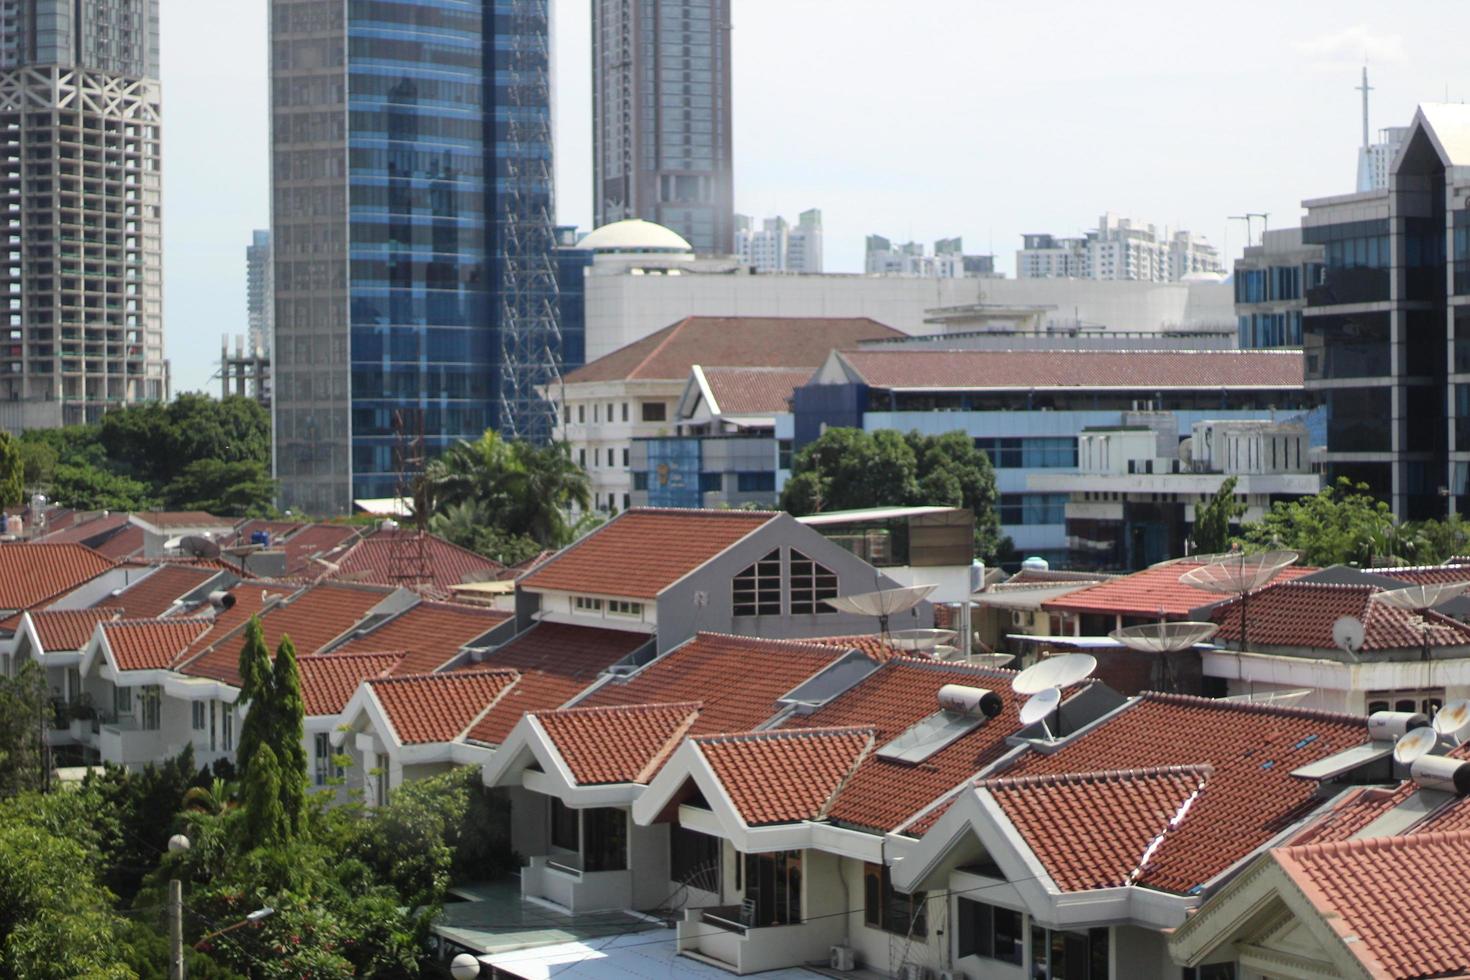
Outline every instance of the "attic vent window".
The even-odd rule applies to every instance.
[[[834,572],[797,551],[792,550],[791,555],[791,614],[809,614],[831,611],[822,600],[836,597],[838,593],[838,580]]]
[[[736,575],[733,580],[733,615],[738,616],[759,616],[768,615],[779,616],[781,612],[781,563],[779,550],[774,550]]]

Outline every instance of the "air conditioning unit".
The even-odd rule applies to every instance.
[[[854,951],[850,946],[835,945],[830,948],[830,968],[837,971],[847,972],[855,969],[855,956]]]
[[[1028,612],[1020,610],[1013,610],[1011,613],[1011,621],[1013,626],[1020,627],[1026,627],[1030,625],[1030,617]]]
[[[904,964],[901,969],[900,976],[900,980],[926,980],[928,971],[924,966],[917,964]]]

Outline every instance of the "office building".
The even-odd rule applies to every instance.
[[[1177,282],[1223,273],[1218,250],[1202,237],[1186,231],[1162,232],[1154,225],[1138,225],[1130,219],[1107,213],[1100,217],[1097,228],[1080,237],[1064,238],[1037,233],[1023,235],[1023,246],[1016,254],[1017,278],[1075,278],[1164,282]]]
[[[271,233],[267,230],[255,230],[252,236],[252,242],[246,249],[247,278],[246,283],[247,317],[247,342],[250,352],[262,354],[268,359],[271,353],[274,327],[274,272],[271,248]]]
[[[1265,231],[1260,245],[1246,246],[1242,257],[1236,260],[1233,284],[1237,317],[1238,345],[1242,348],[1301,347],[1302,342],[1302,317],[1307,305],[1306,287],[1320,279],[1324,248],[1319,244],[1305,244],[1300,227]]]
[[[400,483],[402,434],[423,434],[427,454],[511,422],[522,403],[510,387],[541,381],[558,352],[540,327],[552,320],[553,235],[550,219],[549,65],[546,0],[511,0],[504,4],[343,4],[338,0],[273,0],[271,8],[273,107],[273,240],[277,302],[274,391],[275,461],[282,506],[323,514],[347,512],[355,499],[394,496]],[[532,329],[520,330],[532,305],[542,310]]]
[[[797,226],[793,227],[782,216],[764,219],[757,230],[753,219],[745,215],[736,215],[735,254],[742,265],[760,273],[783,272],[820,273],[822,262],[822,231],[820,210],[812,209],[800,214]]]
[[[168,397],[168,366],[163,351],[159,48],[157,0],[8,0],[0,4],[0,184],[8,201],[9,262],[0,270],[10,299],[3,377],[0,381],[0,431],[95,421],[107,408]]]
[[[594,211],[597,226],[637,217],[674,229],[701,254],[732,254],[734,245],[731,87],[730,0],[592,0]]]
[[[924,245],[917,242],[895,243],[880,235],[868,235],[865,241],[865,272],[870,275],[952,279],[994,275],[993,255],[963,255],[962,238],[939,239],[930,255]]]

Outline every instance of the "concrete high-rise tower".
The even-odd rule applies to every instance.
[[[4,220],[11,245],[0,278],[10,299],[0,382],[0,429],[56,426],[94,420],[109,408],[168,396],[168,368],[163,352],[159,49],[159,0],[0,0],[0,192],[8,202]]]
[[[547,0],[436,0],[432,3],[271,0],[273,121],[272,226],[276,298],[273,391],[275,466],[283,506],[318,514],[348,512],[354,499],[395,496],[403,467],[401,436],[422,434],[428,455],[502,424],[504,364],[526,346],[506,343],[507,295],[535,297],[536,285],[514,277],[536,263],[512,258],[542,247],[549,268],[551,248],[550,116]],[[526,234],[527,216],[544,216],[545,235]]]
[[[274,314],[274,281],[271,242],[271,233],[267,230],[254,230],[251,243],[246,249],[247,275],[247,312],[248,342],[251,353],[260,352],[268,357],[272,349]]]
[[[734,248],[731,87],[730,0],[592,0],[593,116],[595,222],[599,226],[627,218],[642,218],[674,229],[703,254],[731,254]]]

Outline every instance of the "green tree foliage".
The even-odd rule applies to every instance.
[[[0,799],[42,789],[46,783],[44,733],[49,721],[50,705],[44,673],[33,660],[26,658],[13,678],[0,675]]]
[[[251,846],[263,848],[278,847],[289,841],[290,825],[282,800],[282,771],[276,754],[269,743],[261,743],[257,747],[243,778],[243,800],[245,815],[245,835]]]
[[[976,517],[975,548],[978,555],[992,560],[1009,549],[1009,542],[1000,538],[994,470],[989,460],[965,433],[959,431],[928,437],[913,431],[906,436],[892,430],[866,431],[848,428],[832,428],[800,451],[793,461],[792,475],[783,488],[780,506],[794,515],[882,506],[934,505],[970,508]]]
[[[256,847],[284,843],[302,832],[307,790],[308,766],[304,744],[304,703],[295,648],[288,636],[282,637],[272,664],[258,619],[253,617],[246,629],[239,662],[241,700],[249,703],[235,753],[241,776],[246,836]]]
[[[296,651],[288,635],[283,637],[278,646],[274,663],[272,689],[274,726],[272,732],[273,744],[279,747],[280,781],[280,795],[290,832],[294,836],[301,832],[305,812],[308,780],[308,760],[306,755],[304,721],[305,710]]]
[[[124,463],[136,477],[162,487],[178,477],[191,462],[210,459],[224,463],[251,461],[268,462],[270,442],[270,422],[268,412],[252,399],[233,396],[220,401],[198,393],[183,394],[170,403],[141,405],[103,415],[99,439],[110,460]]]
[[[1246,505],[1236,499],[1234,492],[1238,479],[1232,475],[1224,481],[1208,503],[1197,505],[1192,535],[1196,553],[1214,554],[1229,551],[1231,538],[1230,531],[1231,522],[1246,512]]]
[[[236,742],[236,766],[243,773],[248,770],[257,747],[267,740],[271,723],[268,717],[272,701],[273,669],[262,626],[258,616],[252,616],[246,627],[238,665],[241,682],[238,703],[249,707]]]
[[[1335,486],[1325,487],[1315,495],[1275,503],[1261,520],[1243,525],[1242,530],[1244,541],[1254,548],[1282,548],[1298,552],[1302,564],[1317,565],[1357,563],[1363,565],[1401,562],[1413,551],[1411,537],[1400,533],[1387,504],[1371,496],[1368,485],[1341,478]]]
[[[0,430],[0,507],[11,507],[21,505],[25,499],[25,461],[19,445],[8,433]]]
[[[219,516],[245,517],[266,515],[271,512],[271,501],[275,496],[276,482],[269,475],[268,464],[259,460],[246,460],[227,462],[215,459],[201,459],[188,464],[181,473],[163,488],[165,507],[176,510],[201,510]]]
[[[35,489],[48,486],[52,480],[59,457],[58,453],[50,444],[37,440],[27,440],[23,438],[17,444],[22,460],[24,482],[27,489]]]
[[[1405,536],[1418,545],[1412,560],[1420,564],[1438,564],[1470,554],[1470,522],[1466,522],[1458,513],[1441,520],[1426,520],[1414,523],[1407,528]]]

